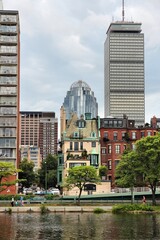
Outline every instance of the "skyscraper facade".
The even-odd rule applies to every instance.
[[[19,64],[20,58],[20,37],[19,16],[18,11],[0,10],[0,161],[5,161],[12,162],[17,168],[19,159],[19,117],[20,95],[20,62]]]
[[[106,118],[108,116],[119,117],[123,117],[123,115],[127,115],[128,118],[135,120],[135,125],[138,126],[144,125],[145,117],[145,107],[144,72],[144,35],[141,31],[141,23],[138,23],[121,21],[117,22],[111,23],[107,31],[107,37],[104,46],[104,104],[105,110],[104,114]]]
[[[14,167],[18,167],[19,163],[19,119],[20,97],[20,36],[19,15],[18,11],[4,10],[1,9],[0,12],[0,161],[13,163]],[[11,194],[13,194],[17,192],[16,186],[10,186],[7,191]],[[11,177],[11,181],[17,179],[17,175]],[[0,6],[2,9],[2,1]]]
[[[91,116],[91,118],[96,118],[98,114],[98,104],[94,95],[93,91],[91,91],[91,89],[88,85],[88,84],[81,80],[78,81],[73,83],[71,86],[69,91],[67,91],[67,94],[64,100],[63,107],[65,108],[66,114],[66,119],[70,119],[72,113],[76,113],[79,118],[81,115],[90,114]]]

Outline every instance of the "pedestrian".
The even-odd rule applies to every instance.
[[[14,204],[14,197],[12,197],[11,201],[11,205],[13,208]]]
[[[146,203],[146,199],[144,195],[143,197],[142,202],[144,205]]]
[[[23,196],[21,196],[20,199],[20,205],[23,206]]]

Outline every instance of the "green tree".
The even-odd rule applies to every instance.
[[[116,169],[116,183],[120,186],[133,188],[135,185],[140,186],[147,186],[151,188],[152,194],[152,204],[156,206],[156,194],[155,196],[157,186],[159,185],[160,177],[160,134],[158,134],[154,136],[149,136],[141,139],[136,142],[136,146],[135,151],[128,152],[123,154],[121,160]]]
[[[19,179],[26,180],[24,181],[23,182],[23,187],[26,187],[27,188],[34,184],[35,184],[36,180],[36,174],[33,169],[34,169],[34,163],[31,161],[30,163],[26,158],[20,163],[19,168],[23,171],[19,173]]]
[[[15,167],[12,163],[6,162],[0,162],[0,192],[1,192],[6,189],[10,186],[12,186],[16,184],[16,183],[20,181],[18,179],[14,180],[9,180],[9,177],[12,176],[21,171],[20,169],[15,168]]]
[[[137,161],[137,156],[135,151],[131,151],[127,150],[129,151],[125,151],[121,158],[121,160],[117,166],[116,169],[116,178],[115,182],[117,186],[129,188],[131,189],[132,200],[132,204],[134,201],[134,197],[133,192],[134,186],[136,186],[138,182],[139,177],[139,164]]]
[[[77,167],[70,168],[68,171],[68,177],[67,177],[65,182],[64,187],[67,187],[69,189],[73,189],[71,188],[77,187],[79,188],[78,203],[80,203],[80,199],[82,191],[86,183],[99,183],[100,181],[100,179],[98,175],[97,174],[97,169],[92,166],[75,166]]]
[[[45,188],[46,189],[52,187],[56,187],[57,183],[57,170],[58,162],[58,158],[55,154],[54,156],[50,154],[49,154],[46,159],[42,161],[41,165],[41,169],[38,171],[39,173],[40,186]]]
[[[144,184],[151,188],[152,194],[152,201],[153,205],[156,205],[156,197],[155,195],[157,186],[159,185],[160,177],[160,134],[158,134],[154,136],[149,136],[145,138],[143,138],[136,142],[136,152],[138,157],[137,159],[140,166],[140,168],[139,170],[143,177],[143,180]]]
[[[99,169],[99,175],[102,179],[103,176],[106,176],[108,169],[107,167],[103,165],[104,166],[100,166]]]

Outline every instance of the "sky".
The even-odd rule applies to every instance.
[[[18,10],[20,19],[21,63],[21,83],[20,87],[21,91],[21,96],[20,111],[54,111],[59,119],[60,110],[67,92],[72,84],[79,80],[85,81],[91,88],[97,100],[99,116],[103,118],[104,116],[104,44],[106,37],[106,32],[109,26],[112,21],[122,21],[122,0],[3,0],[3,10]],[[142,31],[145,37],[145,122],[149,122],[152,116],[160,117],[160,16],[159,12],[160,6],[160,0],[125,0],[125,21],[142,22]]]

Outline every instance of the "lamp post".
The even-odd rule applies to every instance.
[[[45,188],[47,194],[47,162],[45,160]]]

